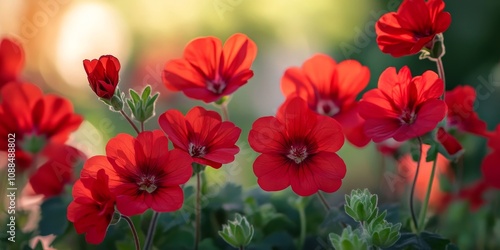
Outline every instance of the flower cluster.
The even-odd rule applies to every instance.
[[[289,189],[295,195],[288,200],[301,220],[297,249],[307,248],[306,233],[306,204],[315,193],[330,214],[345,213],[350,218],[342,232],[328,234],[335,249],[407,248],[426,242],[427,232],[428,208],[438,214],[453,206],[456,201],[466,201],[474,212],[488,203],[487,191],[500,188],[500,125],[492,132],[475,111],[476,91],[472,86],[463,85],[447,90],[442,58],[445,54],[444,33],[451,24],[451,16],[442,0],[403,0],[397,11],[383,14],[375,25],[376,41],[381,51],[394,57],[410,56],[420,52],[420,59],[428,59],[436,64],[437,70],[427,70],[415,75],[408,66],[386,68],[376,79],[376,88],[367,89],[372,76],[369,67],[354,59],[339,61],[323,53],[314,54],[299,66],[291,66],[284,71],[279,84],[284,98],[274,115],[257,118],[246,135],[248,144],[257,154],[251,163],[259,188],[269,193]],[[231,36],[224,42],[213,36],[195,38],[187,44],[181,57],[168,60],[161,73],[162,84],[168,89],[217,108],[195,106],[185,113],[173,108],[161,111],[155,120],[158,96],[149,85],[140,92],[121,90],[120,79],[121,62],[114,55],[103,55],[96,59],[82,61],[91,91],[113,112],[120,113],[135,133],[119,133],[107,141],[104,154],[89,157],[66,142],[83,122],[83,117],[75,113],[69,100],[53,94],[44,94],[37,85],[23,81],[24,51],[15,40],[3,39],[0,43],[0,116],[10,118],[0,120],[0,137],[6,140],[13,133],[17,141],[14,147],[0,144],[1,152],[15,149],[17,170],[26,176],[27,190],[43,196],[45,201],[63,194],[67,185],[72,186],[72,201],[68,200],[66,216],[78,234],[84,234],[87,243],[103,244],[110,227],[122,219],[128,223],[132,232],[136,249],[140,249],[139,239],[145,238],[144,250],[154,249],[155,231],[160,214],[178,212],[188,203],[194,203],[194,250],[213,243],[202,238],[202,197],[206,191],[204,170],[219,171],[237,160],[242,129],[230,120],[228,107],[232,94],[244,87],[254,75],[252,66],[257,56],[257,44],[245,34],[238,33]],[[329,205],[322,193],[335,193],[341,188],[350,169],[342,157],[346,141],[359,149],[373,142],[384,158],[391,158],[398,166],[396,170],[402,182],[392,185],[402,194],[403,184],[411,184],[409,195],[411,224],[393,222],[386,211],[379,213],[378,196],[366,190],[355,190],[346,196],[343,212]],[[219,235],[231,246],[242,249],[267,231],[253,225],[280,218],[274,210],[250,194],[247,205],[238,208],[246,217],[236,213],[235,220],[223,225]],[[482,176],[464,184],[463,171],[466,148],[463,138],[473,136],[486,140],[489,151],[477,169]],[[137,232],[132,216],[145,217],[151,224],[143,236]],[[415,212],[414,196],[421,201],[418,218]],[[146,129],[145,123],[154,119],[155,129]],[[209,219],[225,221],[228,215]],[[168,231],[169,225],[161,225],[162,231]],[[434,238],[428,241],[444,241]]]

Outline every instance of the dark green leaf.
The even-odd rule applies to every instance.
[[[60,197],[53,197],[55,198],[50,198],[44,201],[41,206],[41,219],[39,223],[39,227],[40,235],[44,236],[52,234],[59,235],[63,233],[68,225],[66,213],[67,204],[64,203]]]

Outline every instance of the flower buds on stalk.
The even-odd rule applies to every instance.
[[[235,214],[235,221],[228,221],[228,224],[224,224],[222,230],[218,232],[219,234],[227,243],[236,248],[247,246],[251,241],[254,234],[254,229],[252,225],[248,221],[245,217],[239,214]]]

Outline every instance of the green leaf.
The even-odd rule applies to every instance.
[[[132,113],[134,112],[135,108],[135,106],[132,100],[130,99],[126,99],[128,106]]]
[[[151,88],[148,84],[148,86],[146,86],[142,93],[141,99],[144,101],[146,101],[149,96],[151,92]]]
[[[41,219],[39,223],[39,227],[40,235],[45,236],[50,234],[59,235],[65,232],[66,227],[68,226],[68,222],[66,214],[67,210],[67,206],[60,197],[53,197],[55,198],[50,198],[44,201],[41,206]]]
[[[438,154],[439,150],[439,146],[438,143],[434,142],[429,146],[432,146],[428,149],[427,154],[426,161],[429,162],[431,162],[437,159]]]
[[[437,234],[424,231],[419,235],[412,233],[402,233],[400,239],[396,243],[396,244],[387,249],[419,249],[446,250],[454,245],[450,244],[450,240],[446,239],[441,236]]]
[[[136,92],[132,89],[129,90],[130,95],[134,102],[134,103],[138,104],[136,103],[140,102],[141,98],[139,96],[137,92]]]

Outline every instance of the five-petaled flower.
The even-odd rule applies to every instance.
[[[95,177],[89,177],[82,178],[76,181],[73,187],[73,200],[69,205],[67,211],[67,217],[69,221],[73,222],[76,230],[78,234],[86,233],[85,237],[87,242],[93,244],[99,244],[103,241],[115,211],[115,197],[110,191],[108,185],[109,181],[109,177],[103,168],[97,172]]]
[[[306,102],[300,98],[295,97],[287,100],[279,109],[276,117],[269,116],[260,118],[254,122],[249,135],[249,144],[253,149],[261,154],[256,159],[253,165],[254,172],[258,179],[259,186],[265,191],[277,191],[282,190],[290,186],[295,193],[301,196],[309,196],[321,190],[327,192],[333,192],[339,189],[346,172],[346,166],[344,162],[336,153],[344,144],[344,138],[341,125],[331,117],[317,114],[310,110]]]
[[[390,54],[395,57],[400,57],[417,53],[425,47],[432,48],[433,39],[438,34],[447,30],[451,22],[451,17],[449,13],[443,11],[445,5],[442,0],[404,0],[397,11],[385,14],[376,22],[375,29],[377,36],[377,43],[382,52]]]
[[[44,96],[40,88],[33,84],[12,82],[5,85],[0,91],[0,117],[9,118],[0,120],[0,138],[7,142],[8,134],[15,134],[16,138],[16,170],[23,171],[31,165],[31,159],[32,155],[41,152],[47,143],[65,143],[71,133],[79,127],[83,120],[81,116],[74,113],[72,104],[67,99],[49,94]],[[0,151],[8,151],[7,143],[0,143]]]
[[[104,99],[111,99],[115,93],[115,91],[119,81],[119,71],[121,66],[117,58],[111,55],[102,55],[99,59],[87,60],[87,59],[83,61],[84,68],[86,72],[90,86],[97,96]]]
[[[190,154],[194,162],[204,165],[207,165],[217,169],[223,164],[227,164],[235,160],[235,156],[239,151],[239,147],[235,145],[242,130],[235,126],[232,122],[226,121],[222,122],[219,114],[214,111],[205,110],[204,108],[197,106],[190,110],[185,117],[177,110],[170,110],[166,112],[159,117],[159,123],[161,127],[173,143],[174,147]]]
[[[356,98],[359,93],[366,87],[369,81],[370,75],[369,69],[358,62],[354,60],[348,60],[338,63],[326,55],[318,54],[305,61],[301,68],[295,67],[287,69],[281,81],[281,88],[284,95],[288,97],[299,96],[307,102],[310,109],[320,114],[335,118],[342,126],[344,132],[348,140],[353,144],[359,147],[362,147],[369,143],[370,139],[365,134],[363,129],[364,121],[358,114],[358,110]]]
[[[140,214],[149,208],[157,212],[169,212],[177,210],[182,207],[184,196],[180,185],[185,184],[192,175],[191,158],[188,154],[179,149],[167,150],[168,140],[161,130],[142,132],[135,138],[127,134],[120,134],[110,140],[106,147],[106,156],[94,156],[86,161],[81,174],[81,178],[95,177],[100,169],[104,169],[109,177],[109,184],[110,190],[116,197],[117,208],[120,213],[129,216]]]
[[[222,48],[220,39],[213,37],[206,37],[198,38],[190,42],[186,47],[182,58],[172,60],[166,63],[162,76],[163,81],[167,88],[173,91],[182,91],[187,96],[191,98],[201,100],[207,103],[217,101],[223,97],[230,95],[243,85],[253,76],[253,72],[250,68],[256,56],[257,50],[256,44],[244,34],[235,34],[228,39]]]
[[[23,68],[24,64],[24,52],[22,48],[18,43],[13,40],[5,38],[0,41],[0,89],[7,83],[13,81],[19,81],[19,76]]]
[[[420,76],[412,77],[410,70],[405,66],[397,73],[395,68],[391,67],[385,70],[381,75],[378,82],[378,88],[366,92],[359,104],[359,110],[360,114],[365,120],[365,131],[368,136],[372,138],[374,142],[381,142],[387,139],[392,138],[398,141],[404,141],[416,137],[421,136],[433,130],[440,121],[444,118],[447,108],[445,102],[439,99],[444,90],[444,85],[442,80],[438,78],[437,74],[431,71],[426,71]]]

